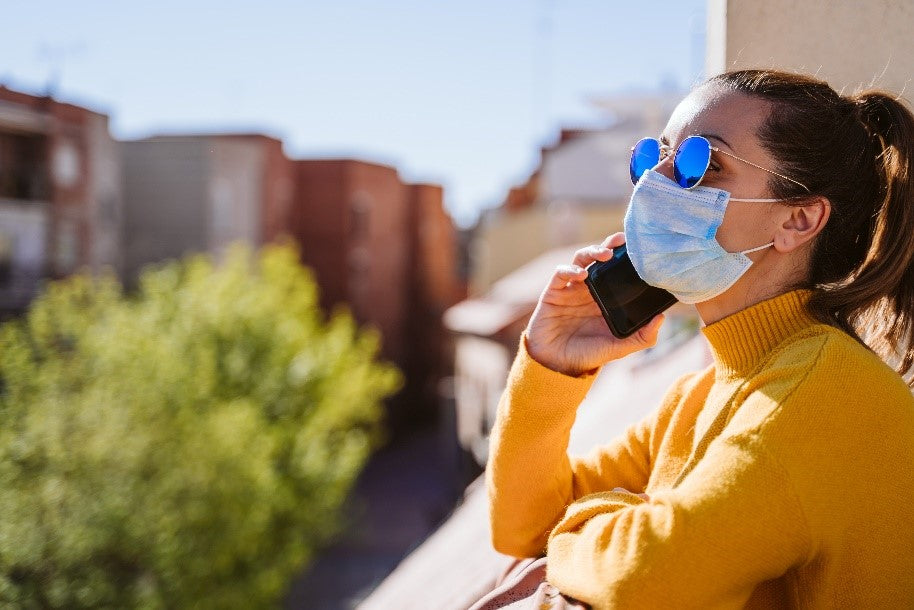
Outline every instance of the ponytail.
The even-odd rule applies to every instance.
[[[914,114],[896,97],[874,89],[844,98],[826,83],[806,76],[767,70],[745,70],[721,74],[710,80],[718,85],[768,100],[773,106],[757,137],[779,163],[781,172],[808,186],[812,194],[828,198],[832,214],[811,248],[808,277],[801,287],[812,290],[808,306],[810,313],[822,322],[841,328],[885,358],[914,386],[914,244]],[[772,178],[769,187],[775,197],[802,203],[809,194],[784,179]]]
[[[841,321],[855,329],[877,353],[896,365],[901,375],[908,375],[914,367],[914,344],[911,340],[914,327],[914,207],[914,117],[898,99],[880,91],[867,91],[848,98],[854,107],[856,117],[871,143],[873,168],[879,184],[870,204],[872,208],[871,222],[865,226],[872,237],[863,262],[846,283],[820,291],[809,304],[826,314],[837,315]]]

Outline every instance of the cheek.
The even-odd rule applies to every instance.
[[[729,202],[723,220],[715,236],[719,244],[728,252],[734,252],[754,248],[770,241],[774,234],[773,228],[774,216],[771,212],[771,204],[763,203]]]

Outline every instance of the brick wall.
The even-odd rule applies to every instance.
[[[453,373],[453,347],[449,334],[445,331],[442,321],[444,311],[464,297],[459,280],[457,231],[443,204],[443,189],[438,185],[414,184],[408,187],[410,202],[412,243],[410,269],[412,280],[409,316],[408,341],[411,348],[408,368],[412,382],[407,388],[415,403],[425,405],[427,410],[437,400],[438,380]],[[428,418],[433,414],[420,412],[413,414],[417,418]]]
[[[297,161],[295,165],[296,183],[290,217],[292,235],[301,248],[302,262],[313,269],[321,292],[321,303],[325,310],[348,300],[346,274],[339,271],[346,263],[345,253],[348,246],[346,237],[343,202],[345,198],[345,164],[334,161]]]
[[[360,323],[376,327],[382,334],[383,356],[395,362],[406,374],[407,384],[397,400],[391,402],[391,424],[396,427],[434,416],[437,380],[451,372],[451,350],[440,320],[444,310],[461,298],[457,269],[457,235],[452,221],[443,207],[443,190],[439,185],[405,185],[394,168],[368,162],[345,160],[308,160],[295,162],[297,181],[292,215],[295,238],[301,246],[303,262],[314,270],[322,292],[322,305],[329,310],[339,304],[346,304]]]

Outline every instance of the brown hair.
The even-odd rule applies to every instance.
[[[835,325],[858,339],[862,335],[869,346],[881,356],[898,364],[897,371],[904,376],[914,369],[914,342],[910,341],[914,323],[914,175],[914,116],[898,97],[873,89],[847,96],[840,95],[825,82],[802,75],[769,70],[744,70],[720,74],[707,82],[767,100],[773,108],[757,136],[779,165],[780,172],[808,186],[812,194],[827,198],[832,206],[829,220],[815,240],[810,253],[809,272],[805,287],[813,290],[808,306],[811,314],[822,322]],[[790,181],[773,176],[769,185],[774,197],[796,200],[798,205],[811,194]]]

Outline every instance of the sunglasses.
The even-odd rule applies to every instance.
[[[717,152],[794,183],[810,192],[809,188],[795,180],[732,154],[714,146],[704,136],[694,135],[684,139],[675,150],[673,161],[674,179],[681,188],[690,189],[700,184],[710,164],[712,152]],[[665,159],[672,149],[655,138],[642,138],[631,148],[630,173],[631,179],[634,185],[646,171],[657,166],[661,159],[661,154]]]

